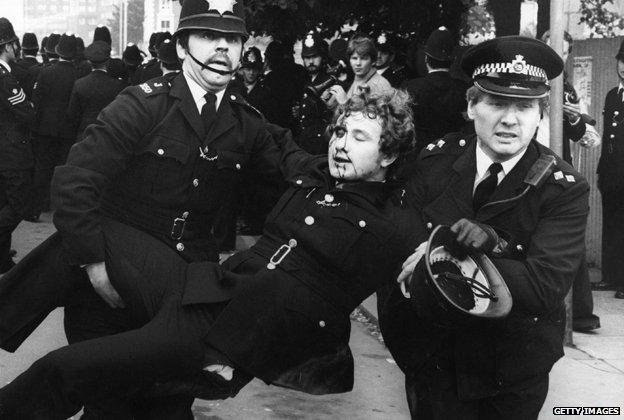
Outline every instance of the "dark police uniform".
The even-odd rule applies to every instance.
[[[603,110],[604,121],[603,126],[602,148],[597,171],[599,178],[597,183],[601,193],[603,209],[602,248],[602,265],[603,281],[612,284],[619,290],[624,290],[624,101],[621,87],[617,87],[610,90],[606,97]]]
[[[11,240],[11,234],[23,218],[28,214],[32,190],[32,169],[34,164],[30,139],[30,129],[34,120],[34,110],[18,82],[6,68],[0,64],[0,138],[0,274],[9,270],[13,264],[9,255]]]
[[[35,56],[24,56],[22,59],[18,60],[18,64],[27,69],[27,70],[31,67],[36,65],[39,64]]]
[[[114,100],[117,95],[124,89],[125,85],[123,82],[109,75],[106,71],[98,70],[94,70],[88,75],[75,81],[68,106],[67,115],[75,128],[76,136],[76,141],[80,141],[87,126],[95,122],[97,117],[101,110]]]
[[[144,327],[118,336],[108,337],[64,348],[52,353],[0,391],[0,404],[4,404],[8,415],[22,415],[40,409],[43,416],[70,416],[78,410],[80,402],[94,398],[122,396],[148,382],[193,377],[205,387],[193,387],[194,394],[215,399],[215,389],[230,385],[222,381],[201,381],[197,372],[214,360],[227,361],[235,366],[231,396],[255,376],[267,382],[316,394],[349,391],[353,385],[353,359],[348,346],[351,311],[381,284],[394,281],[398,266],[418,241],[411,227],[412,210],[402,205],[403,192],[388,182],[353,182],[338,187],[329,173],[326,157],[309,155],[286,141],[283,145],[283,169],[290,186],[270,215],[263,237],[253,247],[230,258],[221,269],[213,263],[184,264],[174,254],[148,263],[139,275],[113,277],[115,285],[131,308],[135,308],[140,317],[151,319]],[[135,248],[128,239],[119,242],[113,267],[119,267],[119,260],[134,261]],[[52,387],[46,377],[61,374],[65,381]],[[150,249],[160,254],[163,246],[147,241]],[[117,233],[129,237],[142,233],[122,230]],[[107,375],[94,375],[95,369],[103,369]],[[225,306],[214,303],[227,300]]]
[[[406,79],[407,77],[407,72],[405,66],[403,66],[393,62],[390,66],[387,67],[384,71],[380,73],[389,82],[391,86],[395,88],[399,88]]]
[[[299,133],[296,139],[297,143],[305,150],[313,154],[327,154],[328,142],[329,140],[326,135],[326,129],[332,117],[332,112],[321,98],[310,92],[304,92],[299,110]],[[320,71],[316,78],[308,83],[308,85],[319,85],[331,79],[324,71]]]
[[[542,155],[554,156],[554,152],[532,140],[511,170],[493,188],[487,204],[474,209],[473,194],[475,190],[477,136],[465,137],[461,134],[451,134],[423,148],[407,190],[414,199],[413,206],[420,211],[420,223],[430,229],[439,225],[452,225],[460,219],[469,219],[495,229],[504,246],[484,249],[504,279],[513,299],[512,311],[504,318],[484,320],[444,328],[434,321],[419,319],[414,301],[406,300],[396,285],[382,292],[379,302],[380,324],[385,341],[406,376],[406,389],[411,413],[414,418],[446,419],[451,418],[472,419],[487,418],[526,419],[537,418],[548,392],[548,374],[553,365],[563,354],[563,339],[565,328],[565,299],[584,254],[589,185],[586,180],[559,157],[538,187],[530,187],[522,198],[513,200],[530,185],[524,180]],[[548,80],[558,76],[563,69],[563,62],[552,49],[540,41],[530,38],[514,36],[486,41],[468,50],[462,60],[462,69],[472,77],[475,87],[497,98],[533,99],[534,103],[548,95]],[[503,107],[497,124],[512,130],[520,123],[502,119],[509,110]],[[490,160],[512,158],[510,154],[490,156]]]
[[[162,71],[160,67],[160,61],[156,58],[151,58],[148,62],[142,64],[137,68],[135,76],[135,80],[139,83],[143,83],[151,79],[162,76]]]

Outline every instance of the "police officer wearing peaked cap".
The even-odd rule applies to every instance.
[[[380,31],[375,35],[373,36],[378,53],[377,61],[376,62],[377,72],[387,79],[393,88],[399,88],[406,78],[406,68],[396,62],[397,56],[397,50],[399,39],[394,33],[386,31]]]
[[[237,70],[246,33],[242,1],[210,5],[206,0],[184,0],[176,33],[178,54],[181,58],[183,70],[125,89],[99,114],[97,123],[87,127],[82,141],[75,143],[65,164],[56,168],[52,184],[52,195],[55,208],[54,221],[59,233],[34,254],[47,258],[48,264],[28,265],[13,277],[4,280],[26,287],[41,278],[41,270],[52,278],[80,284],[63,302],[49,300],[40,306],[30,304],[25,290],[19,297],[0,293],[0,301],[9,298],[16,305],[0,305],[0,345],[4,348],[17,348],[47,310],[56,305],[64,305],[66,310],[66,330],[70,343],[125,331],[143,322],[118,309],[124,304],[111,282],[116,277],[133,278],[138,272],[118,259],[124,269],[110,273],[111,261],[110,246],[130,241],[136,254],[123,257],[129,261],[169,258],[150,245],[153,241],[189,262],[218,261],[218,250],[212,232],[215,215],[232,192],[238,191],[242,170],[249,170],[259,174],[277,174],[280,151],[261,116],[237,94],[224,93],[232,75]],[[140,402],[92,401],[85,408],[85,415],[106,418],[129,418],[136,409],[144,418],[192,418],[191,407],[193,395],[185,394],[163,399],[145,399]],[[144,348],[146,357],[133,363],[154,363],[158,348]],[[140,233],[127,237],[129,229]],[[50,291],[50,299],[60,294]],[[53,290],[64,290],[57,283]],[[207,30],[212,36],[203,36]]]
[[[17,58],[16,54],[18,50],[18,39],[9,20],[3,17],[0,20],[0,273],[4,273],[10,270],[14,264],[10,254],[11,236],[12,232],[24,217],[28,214],[32,184],[32,175],[33,159],[30,138],[30,131],[34,118],[34,110],[19,83],[12,73],[9,63]]]
[[[588,207],[588,183],[578,172],[534,139],[549,90],[549,80],[563,72],[563,61],[549,46],[535,39],[512,36],[486,41],[468,50],[462,61],[462,68],[474,81],[467,93],[469,117],[474,120],[476,135],[450,134],[424,147],[407,190],[421,216],[420,223],[430,229],[439,225],[450,225],[458,246],[475,253],[485,253],[492,261],[506,283],[513,300],[511,311],[504,319],[478,322],[467,318],[464,323],[444,327],[445,322],[419,318],[413,302],[405,298],[397,285],[385,291],[379,299],[380,325],[385,341],[399,366],[406,373],[406,390],[411,413],[414,418],[476,418],[537,419],[548,390],[548,374],[556,360],[563,356],[563,338],[565,326],[565,299],[584,252],[584,239]],[[418,251],[408,259],[398,280],[409,285],[420,275],[413,271],[421,255]],[[527,175],[544,164],[553,166],[526,184]]]

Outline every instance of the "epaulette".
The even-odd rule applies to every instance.
[[[7,70],[4,66],[0,65],[0,75],[4,75],[9,74],[9,70],[8,72]]]
[[[461,154],[469,143],[470,139],[460,133],[451,133],[442,138],[437,139],[423,148],[420,154],[421,159],[436,155],[445,154]]]
[[[171,78],[167,75],[160,77],[138,85],[138,86],[146,96],[151,96],[164,93],[168,93],[171,87]]]
[[[259,117],[264,119],[264,115],[256,108],[247,102],[241,95],[234,93],[229,93],[227,94],[226,94],[230,100],[231,103],[240,105],[252,111]]]

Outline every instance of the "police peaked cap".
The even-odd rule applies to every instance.
[[[93,41],[103,41],[109,44],[110,45],[112,44],[112,40],[110,32],[107,26],[102,25],[98,25],[95,29],[94,32]]]
[[[453,51],[455,47],[455,41],[450,31],[442,26],[432,32],[426,42],[424,49],[426,55],[436,60],[445,62],[452,61],[453,57]]]
[[[39,46],[36,34],[31,32],[27,32],[23,34],[22,43],[22,49],[25,50],[39,50]]]
[[[245,21],[243,0],[183,0],[181,9],[178,28],[174,34],[175,35],[187,30],[209,30],[226,34],[236,34],[241,36],[245,39],[249,37],[246,28]]]
[[[164,39],[158,46],[157,50],[158,60],[166,64],[175,64],[179,63],[176,47],[175,43],[170,39]]]
[[[374,40],[376,48],[380,51],[387,52],[391,52],[395,51],[397,42],[396,36],[392,33],[385,31],[380,31],[379,33],[371,35]]]
[[[94,63],[102,63],[110,58],[111,46],[103,41],[95,41],[85,49],[85,58],[90,61]]]
[[[0,16],[0,46],[12,42],[20,40],[16,35],[14,31],[13,27],[10,21],[6,18]]]
[[[48,54],[57,55],[56,51],[56,47],[60,41],[61,35],[57,33],[53,33],[49,35],[45,45],[45,52]]]
[[[263,69],[263,61],[261,53],[259,49],[255,47],[250,47],[243,55],[241,62],[242,68],[250,68]]]
[[[484,92],[502,96],[520,98],[541,98],[547,96],[549,92],[549,80],[558,76],[563,70],[564,63],[557,53],[550,47],[542,41],[531,38],[519,36],[507,36],[488,40],[469,49],[462,58],[461,67],[464,72],[471,77],[475,86]]]
[[[77,49],[77,44],[75,35],[70,33],[64,33],[60,38],[58,43],[55,48],[55,51],[57,55],[65,59],[72,59],[76,55]]]
[[[141,64],[143,60],[144,53],[142,53],[136,44],[132,43],[128,43],[126,47],[123,52],[122,57],[123,62],[131,66],[137,66]]]
[[[321,35],[315,32],[312,32],[307,34],[305,38],[302,41],[302,45],[301,56],[304,57],[320,56],[325,57],[328,52],[328,46],[327,42],[323,39]]]

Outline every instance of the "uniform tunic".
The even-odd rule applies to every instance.
[[[602,263],[603,281],[613,283],[620,288],[624,288],[624,101],[621,88],[613,88],[606,96],[603,112],[604,124],[601,153],[597,171],[599,177],[598,184],[602,196],[603,212],[602,245]]]
[[[325,132],[333,114],[323,100],[310,92],[305,92],[302,98],[300,107],[299,128],[299,132],[296,139],[297,143],[305,150],[312,154],[327,154],[328,143],[328,139]],[[319,85],[329,80],[329,76],[322,71],[310,85]]]

